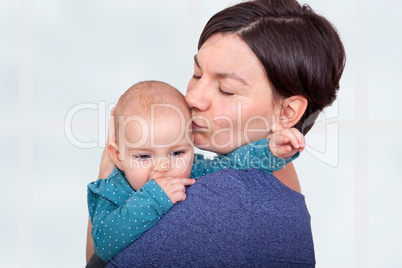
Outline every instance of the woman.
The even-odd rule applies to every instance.
[[[272,132],[284,128],[297,127],[304,135],[309,131],[320,111],[334,101],[344,67],[345,57],[344,48],[334,27],[324,18],[316,14],[308,6],[300,6],[295,0],[255,0],[226,8],[212,17],[205,27],[199,40],[198,51],[194,58],[194,75],[188,84],[186,100],[192,111],[193,126],[196,146],[220,154],[224,154],[252,141],[269,137]],[[187,200],[177,205],[170,211],[150,230],[109,262],[108,267],[158,266],[217,266],[310,267],[315,265],[314,252],[309,215],[292,165],[272,176],[256,170],[224,170],[199,179],[187,192]]]

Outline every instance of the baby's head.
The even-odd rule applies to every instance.
[[[136,84],[127,90],[120,98],[115,109],[115,123],[116,143],[109,147],[109,152],[118,168],[124,171],[131,186],[136,190],[142,187],[149,179],[163,177],[173,177],[186,178],[190,176],[194,153],[191,129],[191,115],[183,95],[175,88],[165,83],[157,81],[145,81]]]

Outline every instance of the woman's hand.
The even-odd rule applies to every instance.
[[[112,172],[115,168],[116,166],[113,161],[109,153],[109,146],[115,145],[116,143],[115,138],[116,140],[115,131],[114,110],[114,106],[111,111],[111,115],[109,125],[108,136],[106,144],[104,149],[102,153],[100,167],[98,178],[101,179],[107,178]]]
[[[302,152],[305,147],[305,142],[304,135],[300,131],[295,128],[287,128],[274,133],[271,137],[269,144],[270,149],[274,156],[278,158],[288,159],[298,152]]]
[[[98,178],[101,179],[107,178],[113,171],[116,167],[109,153],[108,149],[111,144],[115,144],[115,130],[114,111],[113,107],[111,111],[111,116],[110,118],[108,136],[107,141],[104,149],[102,153],[99,173]],[[92,240],[91,231],[92,226],[91,225],[90,219],[88,219],[87,237],[86,252],[86,262],[88,262],[94,252],[94,245]]]

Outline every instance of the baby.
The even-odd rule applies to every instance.
[[[92,227],[91,231],[95,252],[103,261],[107,262],[151,227],[175,204],[186,199],[185,188],[195,182],[195,178],[226,168],[244,169],[249,168],[256,168],[268,173],[281,169],[286,164],[295,159],[304,148],[303,136],[294,129],[286,129],[274,134],[270,140],[261,140],[242,147],[228,154],[212,159],[205,159],[202,154],[194,156],[194,150],[192,142],[191,115],[183,95],[175,88],[165,83],[156,81],[145,81],[134,85],[121,96],[115,108],[115,123],[116,143],[112,143],[108,151],[117,167],[107,179],[100,179],[88,184],[88,206]]]

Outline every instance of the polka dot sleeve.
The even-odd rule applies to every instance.
[[[192,178],[196,178],[202,176],[224,169],[247,169],[252,168],[260,170],[270,174],[274,171],[282,169],[286,164],[297,158],[300,154],[299,152],[289,159],[283,159],[275,157],[272,153],[269,147],[269,139],[261,139],[261,140],[245,145],[226,155],[223,155],[209,159],[205,158],[202,154],[195,154],[191,175]]]
[[[88,204],[92,227],[92,235],[95,253],[103,260],[107,262],[123,249],[138,238],[161,218],[173,205],[168,197],[156,182],[151,180],[140,189],[136,191],[127,191],[127,185],[123,185],[125,181],[118,178],[113,178],[94,182],[88,186]]]

